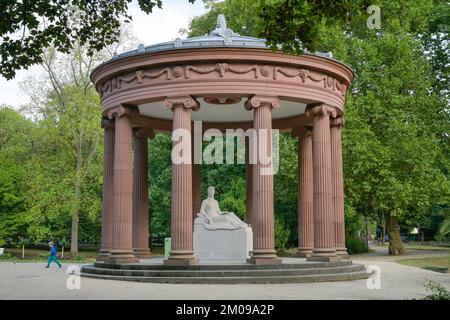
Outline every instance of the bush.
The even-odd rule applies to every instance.
[[[48,258],[48,254],[46,254],[40,253],[37,258],[39,259],[37,260],[47,260]]]
[[[0,255],[0,260],[9,260],[14,259],[14,256],[12,254],[8,253],[2,253],[4,254]]]
[[[427,292],[431,292],[432,293],[428,295],[423,299],[426,300],[450,300],[450,292],[445,288],[443,286],[436,282],[430,280],[426,280],[424,284],[423,284],[426,289]]]
[[[427,265],[426,267],[425,265],[425,269],[438,272],[446,273],[448,271],[448,267],[444,266],[431,265]]]
[[[280,219],[279,217],[275,219],[275,247],[277,251],[281,253],[285,251],[286,251],[290,233],[290,231],[284,223],[281,218]]]
[[[366,241],[359,238],[357,237],[351,236],[346,238],[346,247],[348,251],[349,254],[351,254],[368,253],[369,251]]]

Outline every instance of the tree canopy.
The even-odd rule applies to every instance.
[[[42,55],[48,47],[52,47],[61,52],[68,53],[73,49],[74,42],[87,47],[90,55],[118,41],[122,23],[132,22],[132,17],[127,11],[132,0],[41,0],[29,1],[5,0],[0,3],[0,9],[3,18],[0,22],[0,57],[0,74],[7,79],[13,78],[17,70],[42,63]],[[311,51],[315,50],[320,40],[318,31],[322,25],[345,23],[362,12],[370,1],[350,0],[335,2],[326,1],[288,0],[258,0],[244,2],[236,1],[226,5],[230,10],[246,12],[253,9],[252,14],[246,17],[253,19],[247,22],[244,15],[240,15],[241,19],[234,23],[241,26],[244,33],[253,33],[268,39],[268,43],[274,47],[280,42],[286,50],[301,53],[305,47]],[[149,15],[155,7],[161,8],[164,0],[137,0],[141,10]],[[220,1],[210,0],[202,0],[213,12],[216,8],[223,7]],[[254,24],[254,19],[264,21],[264,24]],[[185,0],[193,4],[197,0]]]

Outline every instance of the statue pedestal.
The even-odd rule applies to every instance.
[[[222,262],[245,263],[249,257],[250,253],[253,249],[253,239],[251,226],[234,230],[226,230],[222,229],[212,230],[208,230],[201,219],[196,218],[194,224],[194,255],[201,262]]]

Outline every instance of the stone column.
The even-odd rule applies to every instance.
[[[101,247],[97,261],[106,261],[109,257],[112,245],[112,228],[114,189],[113,179],[114,173],[114,144],[115,136],[114,121],[103,118],[101,124],[104,129],[104,157],[102,203],[102,224],[101,243]]]
[[[144,259],[151,257],[149,246],[149,218],[148,195],[148,138],[154,137],[154,133],[152,129],[142,128],[134,132],[134,168],[133,191],[133,229],[132,233],[133,245],[133,250],[134,254],[137,258]]]
[[[342,159],[342,153],[341,132],[344,122],[343,116],[331,120],[331,132],[330,136],[331,142],[331,167],[333,191],[333,204],[335,219],[334,223],[335,227],[336,254],[344,259],[349,257],[345,244],[345,231],[344,208],[344,195]]]
[[[259,96],[253,96],[246,102],[245,106],[247,110],[254,110],[254,128],[257,134],[258,148],[258,155],[256,163],[253,166],[253,181],[252,186],[253,192],[253,213],[252,218],[253,240],[253,250],[250,258],[247,262],[255,264],[280,264],[281,260],[276,256],[274,236],[274,210],[273,187],[273,175],[271,171],[273,164],[271,160],[268,164],[263,164],[260,154],[272,156],[272,119],[271,112],[272,108],[276,108],[280,106],[280,101],[277,97]]]
[[[336,108],[323,104],[307,108],[306,114],[313,117],[313,187],[314,237],[314,245],[313,254],[307,258],[310,261],[316,261],[333,262],[341,260],[336,254],[335,243],[334,220],[332,197],[331,158],[330,131],[330,117],[336,117]]]
[[[173,143],[172,156],[172,201],[171,224],[171,250],[169,258],[164,261],[165,264],[172,265],[188,265],[197,263],[193,253],[192,192],[191,136],[191,117],[192,110],[198,110],[199,106],[198,102],[189,96],[181,97],[170,97],[165,100],[164,105],[173,111],[173,126],[172,139]]]
[[[110,119],[115,118],[115,135],[114,158],[114,200],[112,235],[112,247],[107,262],[112,263],[130,263],[139,261],[133,254],[132,243],[132,168],[132,132],[131,117],[136,116],[139,111],[121,106],[110,111],[108,115]]]
[[[294,131],[293,134],[298,137],[298,247],[296,256],[301,257],[308,257],[312,255],[314,246],[314,227],[313,204],[313,169],[312,132],[310,129],[302,128],[303,129]]]
[[[252,223],[253,207],[253,198],[252,200],[253,189],[252,185],[253,179],[253,167],[251,163],[250,162],[250,152],[249,143],[250,142],[246,141],[246,223],[251,225]]]

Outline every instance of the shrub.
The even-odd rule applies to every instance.
[[[424,300],[450,300],[450,292],[445,288],[443,286],[436,282],[430,280],[426,280],[424,284],[423,284],[427,292],[431,292],[432,293],[426,296],[425,296]]]
[[[284,223],[282,219],[278,217],[278,218],[275,219],[275,247],[278,252],[282,252],[286,251],[290,233],[290,231]]]
[[[357,237],[351,236],[346,238],[346,247],[348,251],[349,255],[350,254],[369,253],[369,249],[365,240],[359,238]]]
[[[426,267],[425,265],[425,269],[434,271],[439,272],[446,273],[448,271],[448,267],[444,266],[431,265],[427,265]]]
[[[0,260],[9,260],[14,259],[14,256],[12,254],[8,253],[2,253],[4,254],[0,255]]]
[[[37,260],[47,260],[48,258],[48,254],[46,254],[40,253],[37,258],[39,259]]]

